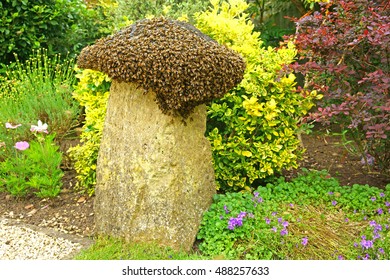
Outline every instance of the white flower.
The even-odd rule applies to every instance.
[[[16,128],[21,126],[21,124],[13,125],[12,124],[7,122],[5,125],[7,129],[16,129]]]
[[[48,127],[49,126],[45,123],[44,125],[40,120],[38,120],[38,124],[37,126],[35,125],[31,125],[31,127],[30,131],[35,132],[41,132],[48,133],[47,129]]]

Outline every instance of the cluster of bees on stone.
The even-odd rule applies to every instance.
[[[163,113],[169,114],[173,112],[179,113],[183,118],[187,118],[196,106],[221,97],[225,94],[242,80],[245,68],[245,63],[240,55],[224,46],[217,43],[188,23],[162,18],[140,20],[115,34],[98,40],[94,45],[84,48],[78,58],[78,66],[103,72],[111,78],[120,82],[135,83],[147,90],[153,90],[156,94],[156,101]]]

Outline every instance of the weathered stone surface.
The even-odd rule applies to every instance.
[[[121,83],[113,80],[98,161],[95,205],[96,229],[98,233],[124,238],[129,241],[155,242],[177,249],[189,250],[194,242],[203,212],[210,206],[215,189],[215,183],[210,144],[204,135],[206,127],[206,105],[198,106],[184,124],[182,118],[163,114],[154,100],[156,94],[151,91],[147,92],[133,84]]]

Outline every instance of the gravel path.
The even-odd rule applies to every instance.
[[[10,220],[0,217],[0,260],[51,260],[72,259],[72,257],[82,249],[92,245],[92,240],[78,237],[61,233],[51,229],[44,229],[24,224],[16,223]]]

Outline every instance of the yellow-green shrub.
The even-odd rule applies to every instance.
[[[77,173],[77,187],[92,194],[96,183],[96,169],[97,159],[103,127],[106,111],[106,105],[109,94],[109,90],[111,83],[109,78],[104,74],[100,72],[86,69],[78,72],[77,77],[79,81],[73,93],[73,97],[85,108],[85,119],[81,136],[81,144],[68,150],[74,163],[74,167]]]
[[[209,106],[208,137],[212,146],[215,171],[218,187],[225,191],[249,190],[257,180],[261,180],[282,170],[297,167],[297,160],[300,154],[297,136],[298,124],[299,119],[313,106],[312,99],[317,93],[311,92],[305,97],[295,92],[295,76],[291,74],[280,74],[284,64],[290,63],[294,60],[296,52],[292,44],[278,49],[270,48],[264,49],[258,33],[253,31],[254,27],[245,11],[249,5],[243,0],[233,0],[221,2],[217,0],[211,0],[212,8],[208,11],[196,15],[197,28],[219,42],[240,53],[248,64],[243,80],[239,86],[219,100],[215,101]]]

